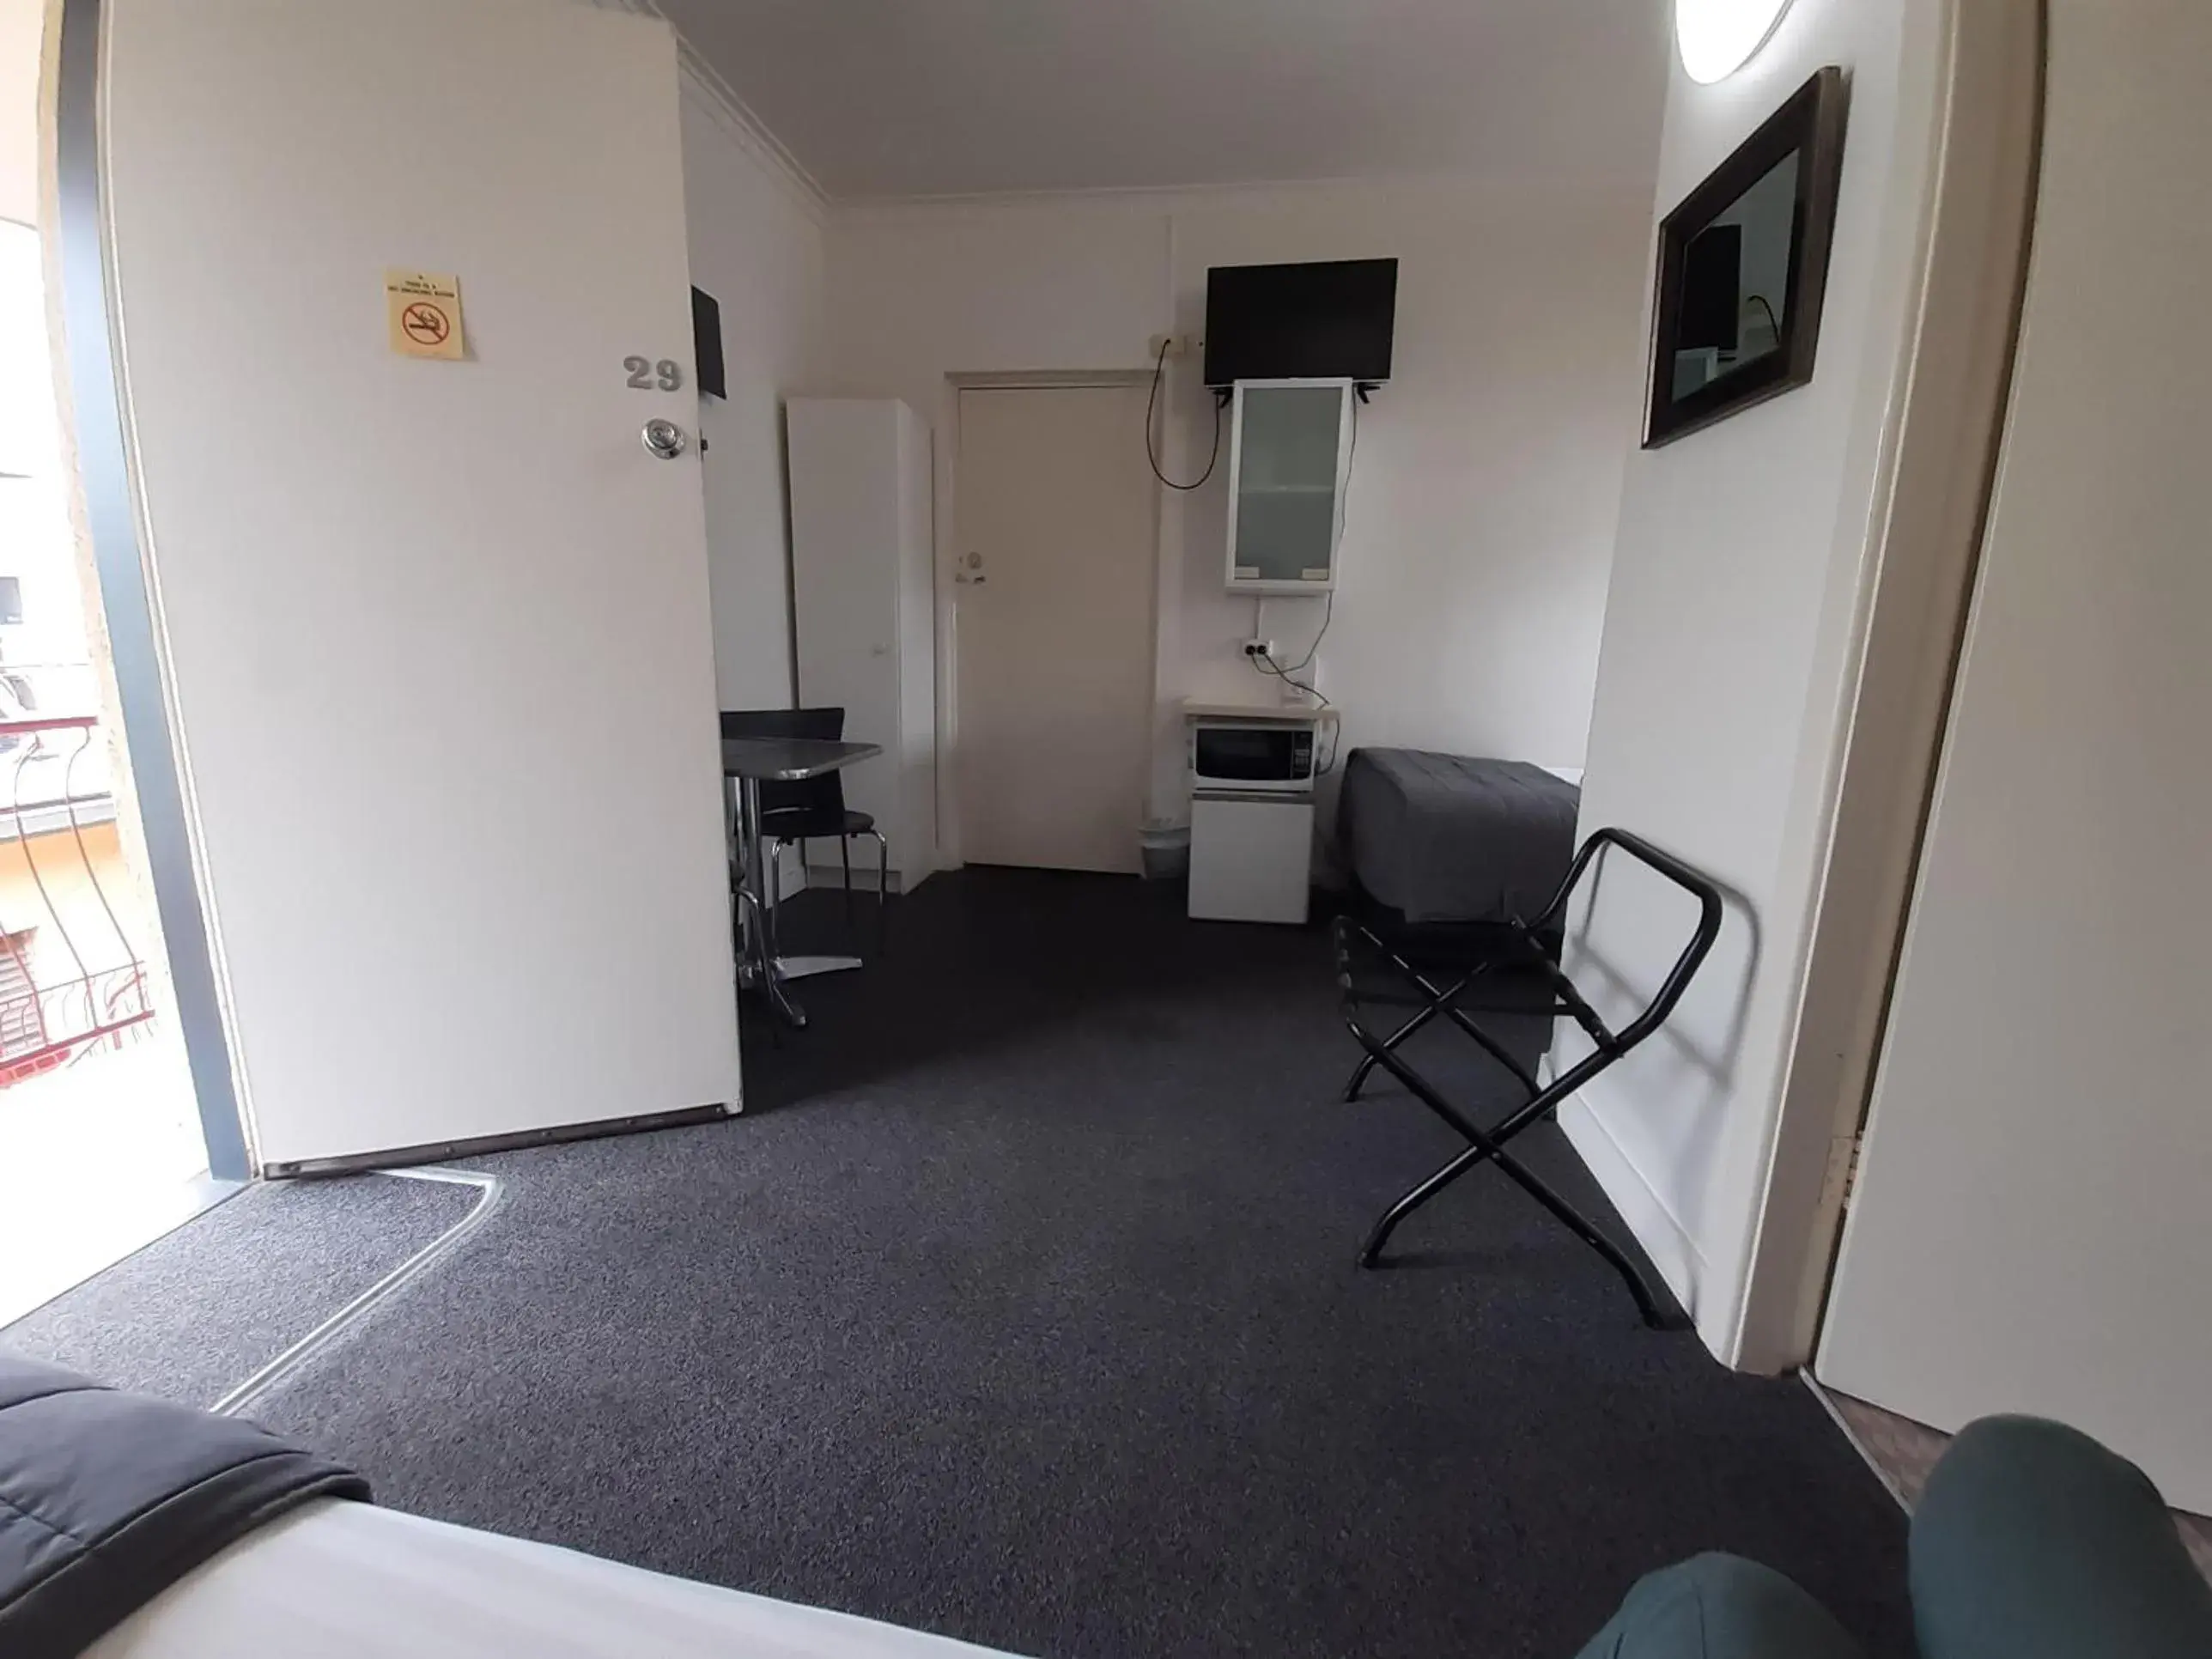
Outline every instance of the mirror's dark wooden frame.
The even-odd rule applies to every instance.
[[[1841,172],[1846,98],[1844,75],[1836,65],[1821,68],[1668,216],[1660,227],[1654,325],[1649,375],[1645,449],[1659,447],[1810,380],[1814,369]],[[1672,397],[1673,366],[1680,331],[1684,258],[1690,242],[1792,151],[1802,151],[1782,329],[1777,349],[1683,398]]]

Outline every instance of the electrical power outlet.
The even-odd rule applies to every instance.
[[[1164,356],[1170,360],[1181,359],[1194,354],[1200,343],[1197,337],[1187,335],[1156,334],[1150,337],[1147,354],[1156,360]]]
[[[1273,658],[1275,653],[1274,641],[1267,639],[1253,638],[1243,641],[1242,650],[1247,659]]]

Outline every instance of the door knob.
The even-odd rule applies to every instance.
[[[645,449],[659,459],[675,459],[685,451],[688,441],[684,431],[673,422],[662,418],[656,418],[645,422],[641,437]]]

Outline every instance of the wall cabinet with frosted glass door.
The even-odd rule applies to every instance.
[[[1327,593],[1335,584],[1338,541],[1350,455],[1354,386],[1350,380],[1237,380],[1233,388],[1226,585],[1231,592],[1258,596]]]

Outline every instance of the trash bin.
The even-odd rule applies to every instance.
[[[1146,879],[1157,881],[1179,879],[1188,875],[1190,848],[1190,828],[1167,819],[1147,820],[1139,833],[1143,870]]]

